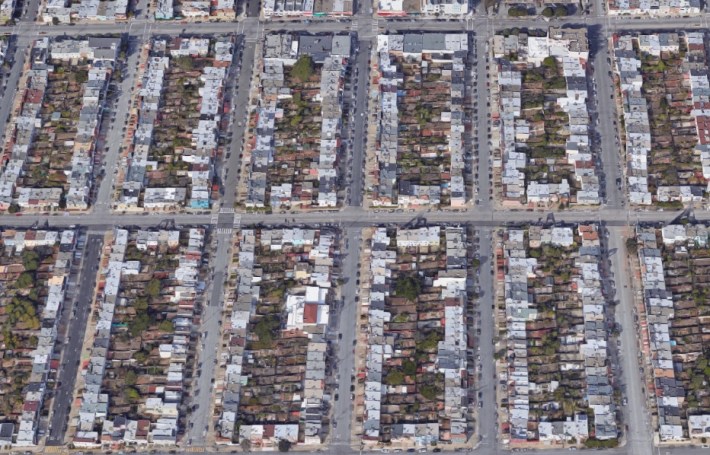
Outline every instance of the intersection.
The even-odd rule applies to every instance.
[[[204,430],[210,430],[213,380],[215,376],[216,348],[220,342],[221,309],[234,229],[242,225],[280,226],[334,224],[343,228],[347,246],[343,254],[345,275],[354,273],[358,263],[361,229],[369,226],[408,223],[419,217],[431,223],[469,224],[477,228],[480,236],[484,298],[482,304],[483,405],[479,429],[480,441],[473,452],[488,455],[508,452],[497,441],[493,371],[492,320],[492,234],[495,228],[509,224],[553,221],[570,223],[596,221],[607,225],[611,234],[611,246],[622,252],[621,231],[637,223],[670,223],[682,212],[638,210],[626,207],[622,187],[615,184],[622,178],[615,107],[609,100],[614,96],[609,77],[607,38],[614,32],[633,30],[662,30],[708,28],[710,15],[665,20],[605,17],[601,0],[593,4],[594,15],[572,16],[544,23],[535,18],[511,19],[501,15],[490,16],[481,11],[463,20],[401,19],[384,21],[369,14],[370,3],[361,3],[355,16],[337,21],[314,19],[307,23],[296,21],[264,21],[256,17],[240,17],[237,22],[182,23],[148,20],[142,14],[123,23],[60,25],[44,25],[34,22],[40,0],[31,0],[23,17],[15,26],[0,27],[0,33],[16,36],[12,67],[6,79],[5,99],[0,108],[0,127],[4,131],[32,40],[46,36],[81,35],[126,33],[137,49],[128,56],[128,72],[121,86],[124,96],[116,105],[116,125],[111,128],[105,160],[106,175],[97,192],[97,199],[91,211],[83,214],[3,215],[0,224],[9,227],[49,226],[55,228],[75,226],[88,229],[90,258],[98,258],[98,243],[102,234],[116,226],[155,227],[168,220],[178,226],[203,225],[215,228],[211,282],[200,333],[206,333],[201,361],[207,366],[196,379],[192,404],[198,407],[189,416],[190,427],[183,441],[195,447],[213,448]],[[570,209],[556,212],[497,209],[491,198],[491,145],[488,138],[487,41],[495,31],[507,28],[538,28],[553,25],[593,27],[599,40],[591,45],[596,77],[597,111],[601,168],[605,176],[605,204],[598,209],[581,210]],[[402,210],[392,211],[363,209],[365,138],[367,134],[368,48],[380,33],[407,31],[474,32],[477,58],[473,90],[477,106],[474,172],[479,173],[473,202],[463,210]],[[353,86],[354,129],[352,133],[350,195],[342,210],[317,212],[245,213],[235,210],[241,153],[245,138],[252,76],[260,39],[266,33],[279,31],[321,33],[350,31],[357,34],[360,51],[355,64],[360,78]],[[232,137],[227,157],[219,166],[224,194],[212,212],[180,214],[166,213],[120,213],[112,210],[112,180],[120,159],[121,126],[128,116],[130,90],[135,86],[137,50],[151,35],[178,35],[182,33],[199,34],[237,33],[243,37],[238,80],[233,89]],[[694,455],[708,452],[701,448],[654,448],[650,440],[652,433],[634,364],[636,357],[632,319],[622,308],[617,316],[624,328],[625,364],[623,381],[630,386],[629,412],[624,417],[631,430],[624,447],[600,452],[606,454],[652,455]],[[358,441],[352,440],[349,425],[352,409],[347,399],[354,359],[350,347],[355,337],[355,305],[345,305],[339,317],[343,338],[339,354],[340,400],[334,412],[340,426],[332,434],[328,453],[357,453]],[[62,421],[74,381],[68,380],[61,389],[55,404],[48,445],[62,445]],[[76,300],[84,318],[88,317],[92,286],[82,286]],[[620,252],[611,260],[617,284],[629,281]],[[353,279],[344,286],[345,302],[351,302],[357,290]],[[698,221],[710,221],[710,210],[696,208],[693,214]],[[626,301],[632,297],[626,290],[616,297]],[[545,455],[558,451],[536,451]],[[76,368],[69,368],[69,377]]]

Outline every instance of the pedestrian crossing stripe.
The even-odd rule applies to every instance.
[[[211,217],[211,224],[216,224],[218,223],[218,219],[219,215],[217,214],[213,214]]]
[[[201,452],[205,452],[205,448],[203,447],[189,447],[185,449],[188,452],[196,452],[194,453]]]
[[[217,231],[218,234],[232,234],[233,230],[232,228],[218,228]]]
[[[219,213],[226,213],[224,214],[234,213],[234,208],[224,207],[220,209]]]
[[[47,453],[60,453],[64,451],[66,449],[62,446],[46,446],[44,452]]]

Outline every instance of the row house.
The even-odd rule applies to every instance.
[[[47,281],[47,295],[46,300],[40,312],[42,326],[37,337],[37,347],[31,352],[32,366],[29,381],[23,392],[23,405],[16,432],[12,423],[11,434],[15,433],[14,447],[28,447],[37,445],[41,413],[47,389],[47,381],[51,368],[51,362],[55,359],[54,351],[58,333],[59,316],[64,302],[66,286],[71,267],[75,245],[75,231],[66,230],[61,232],[51,231],[12,231],[3,233],[3,241],[6,254],[20,255],[23,251],[41,246],[60,246],[50,276]]]

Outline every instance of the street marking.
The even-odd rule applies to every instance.
[[[234,208],[224,207],[220,209],[219,213],[222,214],[228,214],[233,213],[235,212]]]
[[[236,214],[234,218],[233,225],[233,226],[235,229],[239,229],[241,224],[241,216],[240,214]]]
[[[217,224],[218,222],[219,214],[217,213],[213,214],[211,216],[210,224]]]
[[[231,228],[218,228],[217,230],[217,234],[226,234],[231,235],[233,232],[233,228],[229,227]]]

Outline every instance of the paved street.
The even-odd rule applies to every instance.
[[[605,185],[601,185],[604,190],[606,203],[609,207],[618,208],[622,206],[623,200],[622,194],[617,183],[624,186],[625,176],[620,172],[624,155],[620,155],[620,146],[615,124],[617,118],[616,107],[614,103],[613,94],[612,79],[608,76],[613,67],[608,62],[611,57],[605,36],[590,32],[590,49],[593,60],[594,81],[593,86],[596,91],[596,99],[589,103],[595,107],[596,113],[592,119],[597,121],[596,128],[600,138],[601,156],[601,166]]]
[[[350,397],[351,376],[354,371],[354,343],[356,335],[358,318],[357,309],[357,296],[359,292],[356,278],[358,269],[360,244],[361,240],[361,230],[354,228],[344,229],[344,242],[347,246],[343,254],[342,275],[344,282],[342,289],[343,303],[338,318],[340,339],[336,342],[338,363],[337,372],[337,389],[338,399],[334,405],[332,421],[337,422],[337,428],[332,430],[331,442],[335,446],[347,446],[350,442],[350,426],[353,402]]]
[[[63,311],[63,316],[69,319],[67,331],[61,338],[68,340],[62,347],[62,359],[58,377],[59,386],[52,403],[52,408],[50,416],[50,428],[47,445],[58,445],[63,444],[67,419],[73,396],[75,379],[78,371],[85,331],[90,317],[97,271],[103,244],[103,235],[88,235],[83,253],[83,258],[78,285],[73,304],[67,304]]]
[[[114,177],[117,171],[120,158],[120,150],[124,142],[124,126],[128,119],[132,91],[139,77],[137,69],[141,43],[135,37],[128,42],[127,59],[122,82],[119,86],[118,100],[113,111],[105,114],[104,122],[112,122],[111,127],[106,139],[108,150],[104,155],[105,166],[103,168],[104,176],[100,184],[94,210],[98,213],[108,213],[111,208],[114,185]]]
[[[616,318],[622,329],[620,338],[622,342],[621,358],[619,363],[622,369],[622,380],[625,387],[628,406],[622,407],[623,416],[629,428],[629,432],[626,436],[629,449],[629,455],[642,455],[652,453],[652,433],[645,406],[645,399],[641,390],[643,381],[638,369],[639,343],[633,316],[633,292],[634,286],[628,265],[626,248],[623,236],[627,232],[625,228],[618,227],[609,229],[609,253],[615,276],[617,294],[614,299],[620,301],[616,308]]]
[[[355,125],[354,132],[351,138],[352,144],[352,164],[350,168],[352,172],[351,176],[349,205],[356,207],[362,206],[363,200],[364,169],[365,143],[367,137],[368,121],[368,89],[369,69],[368,64],[370,53],[369,46],[375,43],[371,40],[359,39],[358,44],[360,51],[356,58],[353,70],[353,81],[357,73],[357,84],[354,83],[356,100],[353,111]]]
[[[188,422],[187,439],[182,442],[190,446],[201,446],[205,445],[207,433],[211,426],[211,406],[214,396],[214,379],[218,361],[217,356],[218,348],[221,343],[221,331],[220,324],[224,299],[224,284],[226,269],[231,257],[229,253],[232,235],[228,233],[218,234],[216,240],[216,251],[211,262],[213,276],[211,280],[211,288],[206,291],[210,297],[202,312],[202,321],[198,338],[201,344],[198,359],[202,366],[200,375],[194,374],[197,378],[191,394],[193,409],[188,415]]]
[[[233,115],[230,142],[216,170],[222,177],[223,192],[214,231],[215,250],[210,253],[209,283],[201,324],[198,329],[199,351],[189,416],[187,434],[183,443],[197,449],[211,446],[212,403],[224,296],[224,279],[229,262],[233,228],[243,224],[283,225],[329,223],[340,225],[347,245],[342,255],[343,303],[338,322],[341,339],[336,342],[339,399],[334,404],[329,453],[352,454],[350,424],[352,414],[350,388],[354,362],[353,345],[357,329],[357,270],[362,227],[390,223],[406,224],[419,215],[432,223],[468,223],[478,229],[481,265],[479,283],[482,296],[476,309],[481,312],[475,326],[482,330],[475,348],[480,347],[481,360],[476,367],[482,373],[475,390],[481,392],[483,406],[477,409],[480,443],[474,453],[486,455],[509,453],[497,443],[494,364],[493,359],[493,252],[491,236],[495,228],[508,223],[525,223],[547,219],[548,211],[494,211],[490,197],[491,148],[488,137],[489,92],[486,55],[487,40],[495,30],[514,27],[559,25],[590,26],[601,150],[601,167],[605,175],[606,204],[598,210],[567,210],[553,214],[557,222],[605,221],[610,228],[611,261],[617,288],[617,320],[622,326],[622,378],[629,401],[624,417],[630,428],[625,448],[594,452],[607,455],[707,455],[707,448],[659,449],[653,447],[637,361],[636,333],[631,305],[632,289],[621,232],[630,224],[641,222],[670,222],[680,212],[662,211],[637,211],[624,208],[622,189],[617,187],[617,178],[623,183],[614,120],[617,116],[613,102],[607,39],[612,32],[647,29],[708,28],[708,13],[698,18],[672,18],[661,21],[603,17],[603,0],[594,0],[592,16],[577,16],[543,23],[537,19],[512,19],[500,16],[473,16],[463,21],[429,20],[378,20],[370,15],[371,2],[359,2],[358,15],[340,22],[315,18],[307,25],[297,21],[259,22],[258,0],[248,0],[238,23],[201,23],[153,22],[146,0],[138,1],[139,15],[125,23],[50,26],[33,23],[40,0],[30,0],[24,18],[15,26],[0,27],[0,32],[17,36],[13,67],[6,79],[5,100],[0,105],[0,127],[4,133],[30,42],[41,36],[76,36],[101,33],[126,33],[131,45],[114,124],[108,133],[105,173],[93,211],[87,214],[2,216],[2,226],[30,227],[35,222],[53,227],[83,226],[89,231],[75,310],[68,323],[69,343],[63,347],[63,360],[59,378],[61,383],[52,408],[48,441],[50,445],[61,444],[81,352],[81,343],[93,297],[95,266],[99,261],[102,233],[116,226],[153,227],[168,219],[179,225],[210,225],[213,214],[124,214],[110,211],[114,171],[121,165],[119,151],[129,107],[128,95],[135,81],[139,47],[153,34],[177,36],[184,31],[194,34],[241,33],[244,37],[236,82],[229,90]],[[470,94],[476,113],[473,144],[477,160],[471,170],[478,173],[478,203],[465,211],[363,211],[365,141],[368,124],[368,61],[375,34],[385,31],[442,31],[474,33],[477,62],[474,70],[476,92]],[[254,59],[264,32],[306,30],[313,33],[351,31],[357,33],[359,50],[352,68],[358,75],[354,88],[354,133],[352,138],[352,179],[347,207],[337,212],[234,214],[242,148],[247,123]],[[697,220],[710,221],[710,211],[695,211]],[[560,451],[542,450],[535,454],[549,455]]]
[[[488,71],[488,46],[487,41],[477,38],[475,42],[476,56],[476,82],[474,98],[475,102],[474,112],[478,113],[474,116],[476,127],[476,133],[474,141],[474,155],[477,160],[478,179],[474,183],[476,196],[480,201],[478,208],[482,210],[491,210],[491,181],[488,177],[491,170],[491,152],[489,142],[489,104]]]
[[[478,407],[478,428],[481,439],[479,447],[482,453],[496,453],[497,443],[497,405],[495,395],[496,382],[493,358],[494,352],[493,339],[495,326],[493,313],[494,297],[494,282],[492,272],[494,270],[492,240],[493,229],[483,228],[478,231],[479,252],[480,258],[479,285],[481,289],[481,295],[476,308],[481,314],[476,321],[477,327],[481,331],[477,341],[474,345],[481,360],[477,362],[477,369],[481,374],[480,379],[474,379],[476,390],[481,392],[482,407]]]
[[[540,219],[546,219],[550,212],[540,211],[500,211],[494,212],[476,208],[461,212],[443,211],[421,211],[405,212],[366,211],[352,206],[340,211],[325,211],[321,212],[260,214],[248,213],[241,214],[241,224],[283,225],[286,219],[295,219],[288,224],[341,223],[345,226],[369,226],[374,224],[399,223],[406,223],[420,215],[432,223],[450,222],[455,223],[469,223],[476,226],[496,227],[506,223],[526,223]],[[211,220],[211,214],[111,214],[90,213],[82,215],[75,214],[63,216],[31,215],[1,217],[4,226],[29,226],[36,222],[43,224],[46,220],[51,227],[66,227],[72,225],[88,227],[96,232],[118,226],[156,226],[165,220],[172,220],[179,225],[209,225]],[[604,221],[611,226],[624,226],[628,223],[645,222],[670,222],[682,213],[678,211],[639,211],[623,209],[604,208],[599,210],[567,210],[553,214],[556,220],[562,222]],[[701,221],[710,220],[710,211],[696,209],[695,218]]]

